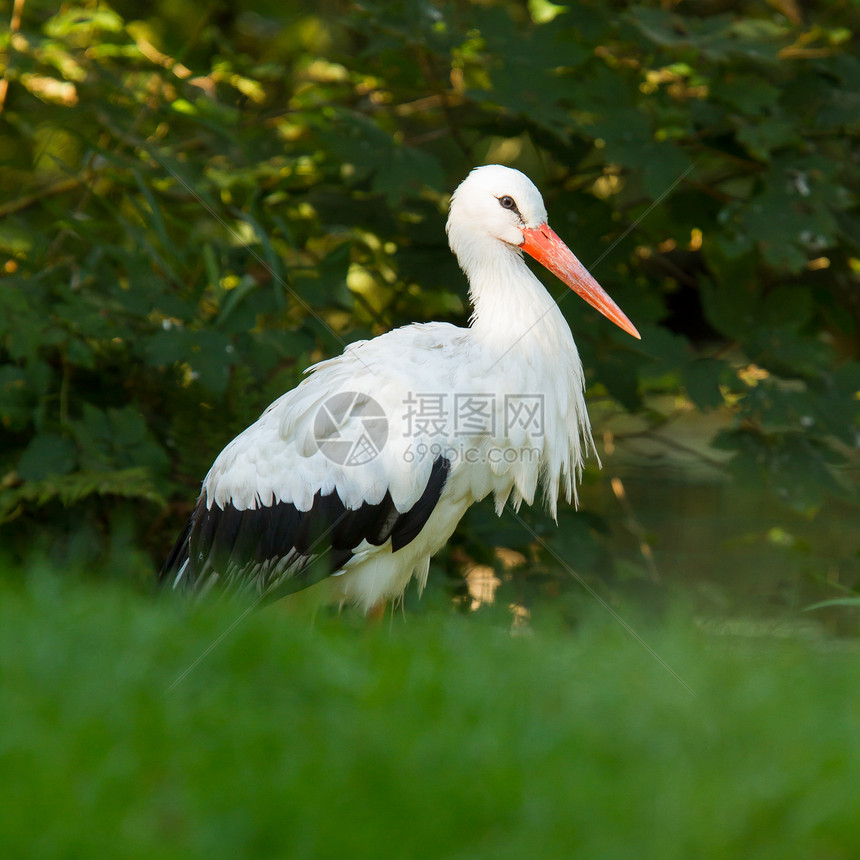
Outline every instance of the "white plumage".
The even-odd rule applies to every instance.
[[[271,404],[259,419],[224,448],[207,475],[193,517],[162,572],[177,587],[210,588],[219,583],[252,589],[260,595],[289,592],[323,579],[329,601],[354,603],[367,610],[385,598],[400,596],[414,574],[423,587],[432,555],[445,544],[468,506],[492,493],[499,514],[506,502],[532,504],[541,483],[549,511],[554,517],[559,497],[574,501],[576,483],[592,441],[585,403],[583,370],[570,330],[552,298],[524,263],[522,251],[532,255],[616,323],[638,338],[635,328],[547,226],[544,204],[536,187],[522,173],[496,164],[474,169],[452,197],[447,229],[450,245],[468,279],[474,312],[468,329],[442,323],[413,324],[349,346],[341,356],[314,365],[303,383]]]

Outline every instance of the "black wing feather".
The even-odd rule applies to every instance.
[[[272,506],[272,515],[263,519],[257,559],[276,558],[282,554],[286,536],[293,535],[298,531],[302,516],[302,512],[298,511],[293,505],[280,503]]]
[[[332,545],[338,549],[352,549],[359,545],[365,539],[376,545],[385,542],[376,540],[381,522],[385,521],[388,516],[389,509],[393,509],[393,504],[390,500],[390,496],[387,492],[385,498],[379,503],[362,505],[338,522],[332,534]]]
[[[188,522],[176,541],[167,557],[158,577],[159,583],[163,583],[168,577],[176,575],[188,558],[189,548],[189,539],[193,524],[193,516]]]
[[[409,511],[398,513],[388,492],[378,504],[365,503],[353,510],[346,509],[337,492],[315,495],[310,510],[302,512],[288,501],[241,511],[229,504],[222,508],[215,504],[207,509],[205,497],[200,497],[190,520],[168,557],[158,579],[163,582],[175,579],[180,572],[182,587],[194,590],[209,582],[213,575],[226,575],[229,580],[249,585],[254,581],[261,594],[276,589],[283,593],[305,587],[321,577],[307,570],[317,557],[326,555],[327,575],[340,570],[363,540],[378,547],[391,538],[393,552],[402,549],[418,536],[438,503],[450,470],[450,461],[439,457],[433,464],[427,486],[416,504]],[[285,580],[292,580],[289,589],[284,590]]]
[[[422,495],[413,507],[399,517],[391,532],[392,550],[396,551],[403,548],[415,539],[429,518],[439,499],[450,470],[450,462],[443,458],[438,458],[433,465],[427,485]]]

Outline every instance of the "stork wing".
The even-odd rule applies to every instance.
[[[184,589],[207,590],[217,582],[231,590],[249,591],[259,596],[283,596],[306,587],[343,569],[355,554],[370,546],[379,547],[391,540],[391,551],[397,551],[410,543],[420,532],[439,500],[450,468],[450,462],[439,457],[433,464],[425,488],[415,504],[405,511],[398,511],[388,490],[379,503],[366,502],[353,509],[346,508],[337,490],[326,494],[316,492],[309,510],[299,510],[293,503],[284,501],[241,510],[228,502],[223,506],[201,494],[189,523],[173,549],[160,575],[161,579]]]
[[[410,424],[412,392],[456,391],[457,375],[463,368],[463,331],[447,324],[424,324],[396,330],[372,340],[351,345],[342,356],[317,364],[305,381],[270,405],[257,421],[226,446],[208,473],[191,520],[166,562],[160,578],[178,588],[205,589],[215,584],[251,589],[258,595],[297,590],[346,569],[377,552],[396,552],[415,540],[436,508],[450,475],[457,471],[457,463],[443,443],[450,435],[450,427]]]

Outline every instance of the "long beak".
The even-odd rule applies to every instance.
[[[523,229],[524,242],[519,247],[543,265],[586,301],[606,317],[635,338],[642,338],[633,324],[552,229],[545,223],[538,227]]]

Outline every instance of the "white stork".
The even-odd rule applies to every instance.
[[[206,590],[215,585],[247,590],[259,597],[290,593],[319,582],[326,601],[357,604],[364,612],[386,599],[401,596],[413,575],[424,586],[431,557],[446,543],[469,506],[492,493],[499,515],[506,502],[533,504],[540,481],[549,512],[555,517],[559,495],[574,501],[584,457],[593,443],[585,402],[583,369],[570,329],[553,299],[523,261],[525,251],[613,322],[638,339],[638,331],[549,226],[542,197],[532,182],[519,171],[495,164],[474,169],[452,196],[447,226],[448,242],[467,278],[473,313],[467,329],[439,322],[409,325],[347,347],[342,356],[313,365],[304,381],[271,404],[258,420],[225,447],[208,473],[191,519],[164,566],[161,577],[175,588]]]

